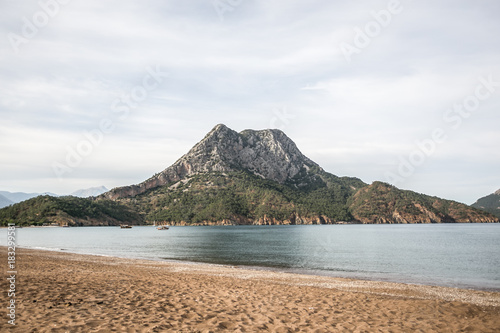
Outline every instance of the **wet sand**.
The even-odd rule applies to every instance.
[[[255,270],[217,265],[163,262],[83,255],[18,248],[16,254],[16,327],[7,323],[8,281],[2,278],[2,304],[0,310],[0,332],[260,332],[500,332],[500,293],[449,288],[345,279]],[[7,269],[6,247],[1,247],[1,261],[5,277]]]

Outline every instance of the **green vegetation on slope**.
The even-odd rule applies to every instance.
[[[318,168],[302,172],[284,184],[264,179],[246,171],[226,173],[211,173],[199,174],[168,185],[152,189],[134,197],[112,201],[108,199],[85,199],[73,197],[62,197],[40,196],[0,210],[0,224],[5,225],[11,221],[19,225],[41,225],[45,223],[51,223],[75,225],[101,225],[140,224],[156,221],[167,221],[173,224],[179,223],[192,224],[216,223],[224,220],[237,224],[249,224],[264,220],[285,221],[292,223],[307,223],[320,217],[335,221],[360,221],[364,223],[432,223],[455,222],[492,222],[496,219],[489,214],[463,204],[400,189],[385,183],[375,182],[368,186],[357,178],[337,177]]]
[[[304,173],[284,184],[264,179],[244,171],[227,174],[215,173],[200,174],[179,182],[151,190],[134,198],[121,200],[145,215],[147,220],[195,223],[200,223],[204,221],[220,221],[224,219],[234,219],[238,217],[254,220],[265,217],[280,220],[287,220],[293,214],[303,217],[311,217],[323,215],[335,220],[351,220],[352,218],[346,206],[347,199],[353,194],[357,186],[365,185],[359,180],[354,178],[322,177],[313,174],[309,174],[310,179],[303,179]]]
[[[132,211],[126,206],[117,202],[106,200],[95,200],[68,196],[67,197],[38,196],[38,197],[27,200],[0,210],[0,225],[6,226],[8,222],[13,222],[20,226],[35,225],[41,225],[45,223],[52,223],[76,225],[114,225],[125,222],[136,224],[141,224],[143,220],[140,215]]]
[[[490,213],[500,218],[500,195],[495,193],[494,193],[480,199],[475,203],[471,206]]]
[[[493,216],[483,213],[476,209],[460,203],[405,190],[401,190],[391,185],[380,182],[374,182],[373,184],[362,189],[348,200],[350,211],[355,218],[365,223],[438,223],[461,222],[490,222],[496,220]]]

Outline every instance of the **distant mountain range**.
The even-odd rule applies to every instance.
[[[85,189],[81,189],[73,192],[70,195],[72,196],[84,198],[98,196],[108,191],[108,189],[104,186],[101,186],[97,187],[93,187]]]
[[[10,205],[14,203],[14,202],[9,199],[6,197],[0,194],[0,208],[2,208]]]
[[[7,206],[12,204],[21,202],[38,196],[43,195],[57,196],[57,194],[49,193],[50,192],[42,193],[32,193],[16,192],[0,191],[0,208]],[[2,200],[2,196],[5,199],[7,200]]]
[[[481,198],[476,201],[472,206],[473,207],[486,211],[500,218],[500,189],[495,192],[487,196]]]
[[[0,222],[12,221],[27,224],[38,224],[50,222],[73,225],[92,225],[143,224],[162,221],[172,225],[294,224],[329,224],[346,221],[356,223],[443,223],[466,222],[499,222],[499,218],[491,214],[464,204],[399,189],[388,184],[377,182],[369,185],[357,178],[336,176],[325,171],[317,164],[302,154],[292,140],[279,130],[246,130],[238,133],[220,123],[186,154],[169,167],[139,184],[116,188],[104,193],[96,198],[52,197],[45,196],[23,202],[0,210]]]
[[[32,193],[16,192],[0,191],[0,208],[3,208],[13,204],[22,202],[26,200],[40,196],[46,196],[59,197],[60,195],[48,192],[42,193]],[[93,187],[86,189],[81,189],[73,192],[69,195],[83,198],[88,197],[97,196],[108,191],[108,190],[104,185],[99,187]]]

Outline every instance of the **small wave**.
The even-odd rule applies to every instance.
[[[51,247],[32,246],[31,246],[17,246],[20,248],[35,249],[39,250],[54,251],[67,251],[66,249]]]

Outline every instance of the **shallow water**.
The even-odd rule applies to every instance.
[[[131,229],[111,227],[51,228],[17,228],[17,245],[23,247],[38,248],[80,253],[160,260],[177,260],[261,267],[303,273],[387,281],[426,284],[500,291],[500,224],[440,224],[436,225],[322,225],[300,226],[250,226],[172,227],[168,230],[160,231],[151,226],[135,226]],[[7,229],[0,229],[0,245],[7,245]]]

